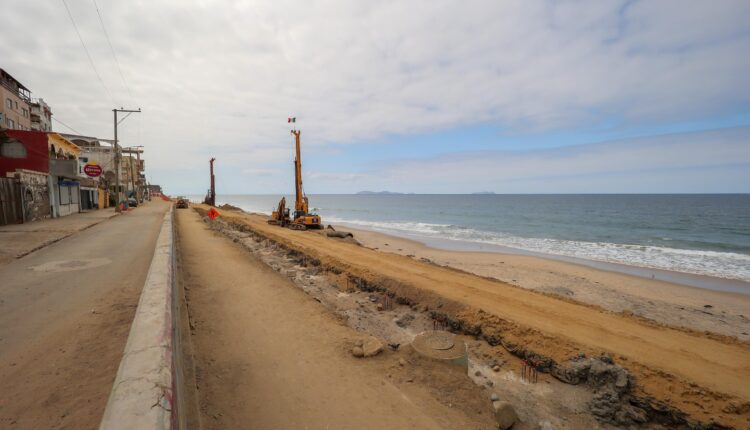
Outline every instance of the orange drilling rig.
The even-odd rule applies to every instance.
[[[300,130],[292,130],[291,133],[295,136],[296,152],[296,156],[294,161],[295,171],[295,202],[294,211],[290,213],[290,209],[286,207],[286,200],[283,196],[274,212],[267,223],[288,227],[297,230],[305,230],[309,228],[319,229],[322,228],[320,216],[309,212],[309,203],[308,198],[304,193],[302,183],[300,137]]]

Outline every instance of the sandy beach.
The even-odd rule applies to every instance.
[[[265,216],[223,209],[220,221],[226,228],[252,235],[271,249],[284,249],[288,256],[315,267],[343,291],[354,287],[367,291],[379,291],[450,326],[452,331],[473,336],[518,357],[535,357],[546,364],[548,371],[563,379],[577,357],[610,356],[633,376],[633,383],[623,382],[628,391],[615,397],[637,405],[653,417],[676,417],[683,416],[695,423],[714,421],[730,427],[745,428],[750,422],[750,386],[737,382],[750,380],[750,344],[733,336],[719,334],[718,324],[698,310],[724,315],[740,330],[747,301],[722,293],[710,294],[677,285],[671,285],[545,260],[491,254],[446,252],[428,249],[416,243],[374,233],[355,231],[359,242],[326,237],[324,231],[296,231],[267,224]],[[611,311],[649,302],[654,303],[642,313],[662,322],[686,320],[682,325],[658,323],[630,313]],[[660,306],[675,310],[669,318],[656,318]],[[702,322],[695,322],[692,313],[705,315]],[[604,297],[601,305],[594,304],[596,294]],[[548,292],[540,289],[554,287],[568,289]],[[715,330],[695,330],[702,323]],[[609,291],[605,295],[597,292],[601,284]],[[576,283],[584,288],[571,288]],[[573,294],[560,294],[569,289]],[[499,279],[509,277],[511,283]],[[439,265],[451,261],[451,266]],[[685,307],[685,313],[676,312]]]
[[[485,277],[493,278],[516,286],[598,306],[614,312],[626,312],[666,325],[716,333],[732,336],[745,341],[750,341],[750,295],[717,291],[598,269],[578,264],[540,257],[490,252],[448,251],[429,247],[420,242],[379,232],[351,228],[347,226],[345,230],[353,232],[362,245],[375,250],[407,256],[421,261],[428,260],[437,265],[450,267]]]

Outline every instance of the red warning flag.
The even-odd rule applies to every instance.
[[[211,208],[207,213],[208,216],[212,221],[220,215],[218,211],[214,208]]]

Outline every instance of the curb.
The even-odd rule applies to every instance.
[[[182,380],[175,375],[174,356],[176,323],[173,318],[174,272],[173,206],[164,217],[151,264],[141,295],[122,358],[100,426],[100,430],[125,429],[168,429],[179,428],[178,422],[182,421],[178,416],[177,403],[174,393],[182,391],[175,383]]]

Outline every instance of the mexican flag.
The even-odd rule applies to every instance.
[[[288,123],[296,123],[296,117],[288,117]]]

